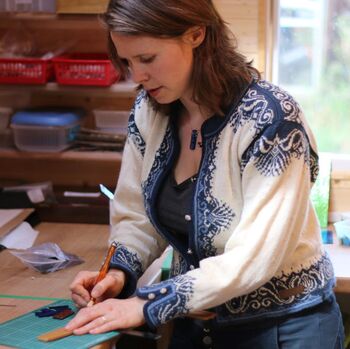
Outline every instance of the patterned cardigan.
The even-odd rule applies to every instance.
[[[135,292],[136,281],[153,260],[159,256],[169,242],[175,249],[170,279],[136,290],[137,296],[148,300],[143,309],[147,323],[154,327],[195,310],[211,309],[217,313],[216,321],[223,324],[244,322],[288,314],[320,303],[333,292],[334,278],[332,265],[322,247],[319,225],[309,198],[310,190],[318,172],[318,160],[315,142],[298,104],[283,90],[261,79],[250,84],[238,102],[234,103],[224,117],[213,116],[202,125],[203,153],[193,198],[192,209],[184,218],[190,223],[188,244],[181,243],[159,223],[155,208],[159,186],[172,168],[179,151],[179,143],[173,118],[154,110],[145,92],[141,91],[131,112],[128,129],[128,136],[111,216],[112,229],[110,240],[116,240],[119,247],[111,262],[111,267],[120,268],[128,274],[128,282],[121,296],[126,297]]]

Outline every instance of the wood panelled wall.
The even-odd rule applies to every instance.
[[[266,18],[267,14],[266,5],[266,0],[215,0],[214,3],[219,12],[227,23],[229,27],[238,40],[238,50],[253,61],[255,67],[259,69],[260,72],[264,73],[266,69]]]

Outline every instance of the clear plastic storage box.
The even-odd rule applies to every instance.
[[[95,109],[93,112],[95,120],[95,125],[98,130],[105,132],[119,134],[126,134],[127,132],[128,121],[130,113],[130,111],[123,111],[103,110],[99,110]]]
[[[13,134],[11,129],[0,129],[0,148],[1,150],[8,149],[12,149],[16,146],[14,146],[13,138]]]
[[[14,134],[14,141],[17,148],[23,151],[56,152],[62,151],[72,145],[73,142],[80,127],[80,123],[82,115],[82,111],[78,110],[23,110],[14,114],[12,118],[11,124]]]
[[[3,130],[7,128],[9,124],[10,117],[13,112],[14,111],[10,108],[0,107],[0,130]]]

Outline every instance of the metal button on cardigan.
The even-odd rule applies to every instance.
[[[207,346],[211,345],[212,343],[212,338],[209,336],[204,336],[202,342],[203,340],[203,343]]]
[[[191,219],[191,215],[186,214],[184,217],[186,221],[191,221],[192,217]]]
[[[148,299],[151,300],[155,299],[156,295],[153,293],[149,293],[148,295]]]

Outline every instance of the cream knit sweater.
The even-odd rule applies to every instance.
[[[315,142],[298,104],[283,90],[265,81],[254,81],[247,89],[238,103],[234,104],[224,117],[213,116],[202,126],[203,154],[194,195],[192,211],[185,217],[192,222],[188,245],[183,245],[159,224],[155,207],[159,185],[173,166],[179,147],[173,119],[154,110],[145,92],[139,94],[131,113],[127,143],[125,149],[111,217],[112,226],[111,239],[118,242],[119,248],[110,266],[123,269],[128,275],[128,283],[122,295],[127,296],[135,291],[136,281],[151,262],[160,255],[169,242],[175,248],[171,278],[155,285],[136,290],[137,296],[150,300],[145,304],[144,312],[148,325],[155,326],[195,310],[210,309],[217,312],[217,321],[224,323],[244,322],[291,313],[319,303],[331,294],[334,281],[332,266],[322,247],[318,222],[309,198],[311,187],[317,176],[318,166]]]

